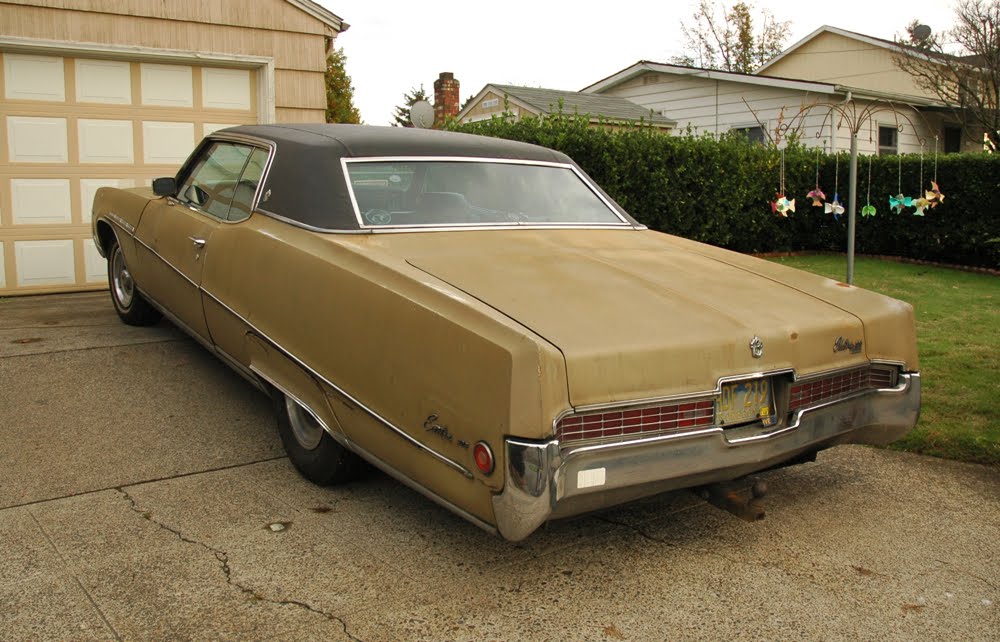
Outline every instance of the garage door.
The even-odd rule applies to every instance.
[[[221,127],[257,123],[257,72],[247,69],[1,52],[0,79],[3,88],[0,115],[0,295],[97,289],[106,286],[105,263],[91,243],[90,222],[93,195],[102,186],[132,187],[149,185],[152,178],[173,174],[201,137]]]

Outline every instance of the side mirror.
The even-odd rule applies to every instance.
[[[177,192],[177,185],[174,177],[163,177],[154,179],[152,183],[152,188],[155,195],[160,196],[176,196]]]

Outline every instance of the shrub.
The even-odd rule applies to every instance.
[[[592,127],[587,117],[560,113],[517,121],[501,118],[450,127],[461,131],[528,142],[556,149],[570,156],[627,211],[650,228],[743,252],[846,250],[847,214],[837,220],[804,197],[815,185],[816,151],[793,144],[785,151],[786,197],[796,199],[796,211],[785,218],[773,214],[769,204],[778,188],[781,153],[771,147],[751,143],[738,136],[667,136],[646,125]],[[872,157],[870,200],[877,210],[876,217],[862,217],[860,213],[867,200],[869,156],[859,156],[856,246],[857,253],[892,255],[976,266],[1000,267],[1000,158],[984,154],[938,155],[937,178],[945,197],[942,204],[917,217],[912,206],[900,214],[890,210],[888,197],[900,191],[913,196],[928,189],[935,172],[932,152],[923,156],[923,184],[920,155]],[[841,202],[847,207],[849,154],[820,154],[820,185],[832,201],[836,182]]]

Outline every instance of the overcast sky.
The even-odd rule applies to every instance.
[[[667,62],[684,51],[680,22],[690,23],[698,0],[646,2],[635,0],[556,2],[484,2],[473,0],[318,0],[352,26],[336,39],[348,57],[347,69],[355,88],[355,101],[366,124],[385,125],[391,121],[394,107],[402,102],[403,93],[422,84],[433,99],[433,83],[440,72],[451,71],[460,82],[462,101],[480,91],[487,82],[577,91],[640,60]],[[825,3],[796,0],[756,1],[755,7],[769,9],[777,19],[791,21],[785,45],[791,45],[824,24],[888,39],[901,32],[914,17],[940,32],[953,25],[953,0],[841,0]]]

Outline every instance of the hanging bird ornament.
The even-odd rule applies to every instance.
[[[819,162],[820,148],[817,147],[815,163],[815,188],[809,192],[806,197],[812,200],[812,207],[823,207],[826,196],[820,187],[819,182]]]
[[[912,198],[899,193],[895,196],[890,196],[889,199],[890,208],[894,210],[897,214],[901,213],[907,207],[912,206]]]

